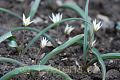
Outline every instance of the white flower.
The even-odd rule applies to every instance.
[[[102,25],[101,26],[101,22],[98,22],[97,24],[96,18],[93,22],[93,25],[94,31],[98,31]]]
[[[71,26],[70,26],[67,24],[65,28],[64,33],[68,34],[72,33],[70,32],[73,31],[75,28]]]
[[[47,45],[48,41],[44,36],[41,40],[41,48],[43,48]]]
[[[91,45],[92,48],[95,44],[97,42],[95,41],[97,40],[94,40]]]
[[[27,19],[23,13],[23,25],[26,26],[30,25],[33,21],[30,21],[30,15]]]
[[[49,18],[53,21],[51,22],[56,23],[62,20],[62,14],[59,13],[55,15],[52,13],[52,17],[49,16]]]

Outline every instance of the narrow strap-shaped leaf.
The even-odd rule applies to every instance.
[[[35,0],[32,6],[31,5],[31,9],[29,15],[31,19],[34,17],[37,11],[41,0]]]
[[[112,59],[120,59],[120,53],[105,53],[107,54],[103,54],[99,55],[101,56],[103,60]],[[87,64],[90,65],[96,62],[97,60],[97,58],[94,58]]]
[[[5,12],[14,16],[20,19],[21,19],[23,18],[19,15],[11,11],[4,8],[0,8],[0,12]]]
[[[97,49],[93,48],[92,49],[93,54],[97,57],[97,58],[101,66],[103,78],[102,80],[105,80],[106,74],[106,69],[105,64],[101,56],[100,55],[100,54]]]
[[[1,36],[0,37],[0,43],[7,39],[8,38],[12,36],[12,33],[11,32],[7,32],[7,33]]]
[[[120,58],[120,53],[105,53],[107,54],[103,54],[100,56],[104,59],[115,59]]]
[[[2,57],[0,57],[0,62],[4,63],[5,62],[6,62],[14,64],[21,66],[24,66],[25,64],[14,59]]]
[[[88,48],[87,50],[88,46],[88,28],[89,30],[88,26],[89,28],[89,24],[85,22],[84,25],[85,23],[84,34],[84,39],[83,52],[83,56],[85,64],[86,64],[87,52]],[[85,12],[85,20],[88,21],[89,21],[88,18],[88,8],[89,0],[86,1]]]
[[[46,64],[47,61],[56,55],[61,52],[66,48],[70,46],[83,38],[83,34],[79,34],[81,35],[78,35],[70,39],[63,44],[54,49],[43,58],[40,62],[40,64],[43,64],[41,65]]]
[[[61,71],[55,68],[49,66],[41,65],[33,65],[31,66],[26,66],[18,68],[15,69],[9,72],[0,78],[0,80],[10,80],[14,77],[20,74],[22,74],[34,71],[45,71],[50,73],[54,73],[59,75],[65,80],[72,80],[68,75]]]
[[[36,32],[40,32],[40,30],[35,28],[29,27],[22,27],[18,26],[20,27],[16,27],[11,30],[11,32],[14,32],[22,30],[27,30]]]

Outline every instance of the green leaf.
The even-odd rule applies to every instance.
[[[61,52],[66,48],[72,45],[83,38],[83,36],[85,35],[82,34],[78,35],[70,39],[63,44],[54,49],[43,58],[40,62],[40,64],[43,64],[41,65],[46,64],[47,61],[56,55]]]
[[[102,54],[101,57],[106,60],[107,59],[119,59],[120,57],[120,53],[105,53],[107,54]]]
[[[7,39],[9,40],[8,46],[13,48],[18,47],[16,40],[17,39],[13,36]]]
[[[22,27],[18,26],[20,27],[16,27],[11,30],[11,32],[14,32],[22,30],[34,31],[35,32],[40,32],[40,30],[35,28],[29,27]]]
[[[0,8],[0,12],[5,12],[14,16],[20,19],[21,19],[23,18],[19,15],[11,11],[4,8]]]
[[[101,56],[100,55],[100,54],[97,49],[93,48],[92,49],[93,54],[97,57],[97,58],[101,66],[102,70],[103,79],[101,80],[105,80],[106,74],[106,69],[105,64]]]
[[[83,52],[83,56],[85,64],[86,64],[87,55],[88,45],[88,31],[89,27],[88,29],[89,25],[89,24],[85,22],[84,25],[85,23],[84,34],[84,39]],[[90,22],[88,18],[88,10],[89,0],[86,1],[85,12],[85,20]]]
[[[25,64],[14,59],[2,57],[0,57],[0,62],[4,63],[5,62],[6,62],[14,64],[21,66],[24,66]]]
[[[41,0],[35,0],[31,8],[29,15],[31,19],[34,17],[37,11]]]
[[[0,37],[0,43],[9,38],[10,37],[12,37],[12,33],[11,32],[7,32],[7,33],[1,36]]]
[[[8,46],[13,48],[18,47],[18,46],[15,40],[11,40],[8,44]]]
[[[112,59],[120,59],[120,53],[105,53],[107,54],[103,54],[99,55],[101,56],[103,60]],[[87,64],[90,65],[96,62],[97,60],[97,58],[94,58]]]
[[[26,66],[18,68],[15,69],[9,72],[0,78],[0,80],[10,80],[14,77],[20,74],[31,72],[36,71],[45,71],[49,73],[54,73],[60,75],[62,77],[63,77],[64,80],[72,80],[68,75],[61,71],[55,68],[49,66],[41,65],[33,65],[31,66]]]

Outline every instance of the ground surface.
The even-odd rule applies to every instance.
[[[99,18],[100,15],[105,16],[101,18],[103,20],[104,24],[102,28],[96,33],[96,37],[97,41],[95,47],[99,49],[102,53],[111,52],[120,52],[120,31],[115,28],[116,27],[116,23],[120,21],[120,0],[90,0],[89,14],[93,19],[95,18]],[[35,17],[33,18],[40,18],[40,22],[31,25],[38,29],[42,29],[46,27],[49,23],[51,23],[49,18],[48,17],[52,12],[56,13],[59,12],[63,13],[63,18],[70,17],[77,17],[79,16],[75,13],[69,10],[65,10],[61,9],[57,10],[57,4],[58,3],[54,2],[58,0],[48,0],[53,2],[48,2],[44,0],[42,0],[41,4],[37,13]],[[51,59],[47,64],[48,64],[54,67],[61,66],[66,68],[66,66],[73,66],[73,65],[77,67],[76,61],[78,62],[81,67],[82,65],[81,59],[82,51],[82,47],[73,45],[65,50],[60,54]],[[34,64],[33,61],[36,57],[38,52],[38,48],[40,47],[40,38],[28,51],[26,54],[20,54],[14,49],[9,48],[6,41],[0,44],[0,56],[2,56],[12,58],[25,63],[29,65]],[[21,2],[18,0],[0,0],[0,7],[6,8],[11,10],[21,15],[22,15],[23,12],[27,14],[29,10],[31,1],[29,0],[25,0],[25,2]],[[18,19],[17,18],[5,13],[0,13],[0,35],[1,35],[13,28],[17,26],[22,26],[22,21]],[[106,63],[107,71],[107,80],[120,80],[120,60],[108,60],[104,63]],[[43,74],[42,76],[38,75],[35,76],[37,77],[33,77],[27,74],[26,74],[15,77],[13,80],[63,80],[58,76],[56,77],[55,75]],[[78,73],[73,71],[73,73],[68,73],[72,79],[77,80],[101,80],[101,76],[100,73],[92,74],[82,73]],[[66,23],[57,28],[49,30],[48,34],[52,36],[55,39],[59,39],[59,41],[63,42],[67,40],[63,32]],[[24,41],[24,45],[33,38],[36,34],[36,33],[26,31],[25,34],[25,40],[21,39],[22,36],[23,38],[22,32],[19,32],[13,34],[16,35],[18,43],[20,47]],[[0,63],[0,77],[4,75],[6,73],[19,66],[17,66],[6,63]],[[71,37],[84,32],[82,30],[80,27],[81,23],[79,22],[67,22],[70,24],[77,27],[75,29],[71,34]],[[80,7],[84,8],[85,3],[84,0],[74,0]],[[47,47],[45,52],[48,52],[55,48],[52,47]],[[70,0],[65,0],[68,1]],[[107,22],[106,20],[107,17]]]

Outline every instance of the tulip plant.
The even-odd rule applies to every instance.
[[[23,18],[19,15],[6,9],[2,8],[0,8],[0,11],[9,13],[10,14],[17,17],[18,18],[23,21],[23,24],[25,27],[18,27],[13,29],[0,37],[0,43],[7,39],[11,41],[13,41],[16,43],[11,43],[14,47],[18,47],[20,45],[16,46],[13,45],[17,44],[17,43],[15,39],[14,40],[9,39],[14,37],[13,33],[21,30],[26,30],[30,31],[37,32],[37,35],[30,41],[29,42],[26,47],[23,51],[27,53],[26,51],[42,36],[45,36],[41,38],[40,50],[39,52],[44,52],[45,48],[47,45],[48,41],[51,41],[51,43],[54,41],[51,36],[45,33],[52,28],[55,28],[62,23],[73,20],[76,21],[80,20],[83,22],[84,26],[84,33],[82,34],[77,35],[69,39],[65,42],[59,45],[60,46],[55,46],[55,48],[44,56],[41,60],[38,53],[38,56],[36,65],[34,65],[28,66],[28,65],[11,58],[0,57],[0,61],[2,62],[6,62],[13,63],[20,66],[20,67],[13,70],[7,73],[3,76],[0,79],[1,80],[10,80],[17,75],[35,71],[46,71],[51,73],[55,73],[61,76],[65,80],[72,80],[72,78],[70,78],[70,76],[63,72],[53,67],[49,66],[46,65],[47,62],[56,55],[57,55],[64,50],[74,44],[76,44],[80,46],[83,46],[83,54],[82,58],[84,62],[83,66],[82,67],[83,70],[87,71],[88,67],[94,64],[96,67],[96,62],[98,62],[99,63],[101,68],[100,69],[102,73],[102,80],[105,80],[106,73],[106,69],[105,65],[104,60],[109,59],[116,59],[120,58],[120,53],[109,53],[101,54],[94,46],[95,42],[97,42],[97,41],[94,34],[101,28],[102,24],[103,23],[99,22],[95,19],[95,20],[88,16],[88,10],[89,0],[86,0],[86,3],[85,10],[84,10],[74,3],[65,3],[59,7],[61,8],[65,8],[70,9],[76,12],[80,17],[78,18],[68,18],[64,19],[62,18],[63,14],[61,13],[56,14],[52,13],[52,16],[49,16],[49,17],[52,22],[51,24],[47,24],[49,25],[45,28],[41,30],[35,29],[36,28],[27,27],[28,26],[34,22],[32,21],[31,21],[35,15],[36,11],[37,12],[40,2],[40,0],[35,0],[35,1],[32,5],[31,9],[30,10],[29,16],[27,19],[23,13]],[[72,31],[76,28],[74,27],[73,27],[68,24],[67,24],[64,31],[65,35],[69,35],[70,36],[71,31]],[[88,55],[92,52],[93,57],[91,60]]]

